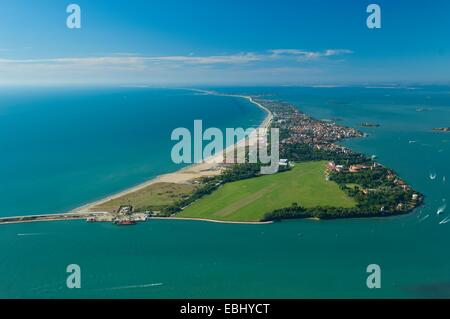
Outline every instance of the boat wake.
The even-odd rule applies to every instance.
[[[17,233],[17,236],[37,236],[44,235],[44,233]]]
[[[436,213],[438,215],[439,215],[445,212],[446,208],[446,204],[445,204],[440,207],[439,208]]]
[[[125,286],[120,286],[109,288],[106,289],[108,290],[117,290],[132,289],[145,288],[161,286],[164,284],[162,283],[152,283],[150,284],[133,285]]]
[[[439,225],[442,225],[447,223],[450,222],[450,217],[448,217],[444,218],[441,222],[440,220]]]
[[[435,173],[431,173],[430,172],[429,177],[431,180],[435,180],[437,176],[437,174]]]

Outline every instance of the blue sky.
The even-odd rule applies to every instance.
[[[160,0],[107,0],[39,0],[3,0],[0,5],[0,85],[77,84],[176,85],[279,85],[395,83],[450,83],[450,0],[423,1],[391,0],[386,1],[340,0],[291,1],[285,0]],[[66,6],[71,3],[80,5],[82,12],[82,29],[72,31],[66,27]],[[366,7],[371,3],[380,4],[382,11],[382,29],[371,30],[366,27]]]

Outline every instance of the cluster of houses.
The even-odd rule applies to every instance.
[[[280,145],[291,145],[301,143],[309,144],[318,150],[323,150],[345,154],[353,152],[344,146],[334,144],[339,140],[356,137],[362,137],[364,133],[352,128],[338,125],[332,121],[318,120],[314,119],[303,113],[293,106],[283,102],[263,100],[258,102],[262,103],[273,112],[274,117],[274,121],[281,130],[285,129],[289,131],[289,135],[280,140]]]
[[[296,143],[300,141],[315,145],[323,145],[325,146],[337,141],[347,138],[363,136],[357,130],[339,125],[333,123],[315,120],[302,114],[294,114],[294,124],[291,128],[291,133],[292,133],[287,142]]]
[[[129,205],[122,205],[124,206],[120,206],[116,213],[116,215],[113,221],[113,223],[117,224],[118,225],[131,225],[136,223],[137,222],[142,222],[147,221],[147,220],[149,216],[147,213],[142,213],[134,212],[133,210],[133,206]]]
[[[108,212],[94,212],[85,220],[88,222],[111,222],[117,225],[132,225],[137,223],[135,222],[144,222],[148,220],[149,216],[149,212],[143,212],[145,213],[138,212],[134,212],[132,205],[123,205],[118,208],[118,210],[112,213]]]
[[[377,167],[381,167],[382,165],[375,162],[371,165],[365,165],[361,164],[353,165],[349,166],[348,168],[343,165],[336,165],[333,161],[329,161],[326,166],[327,172],[340,172],[357,173],[363,170],[369,169],[373,169]],[[411,187],[404,182],[403,180],[396,176],[393,172],[389,170],[389,174],[387,175],[387,179],[393,182],[393,184],[402,188],[405,192],[411,190]],[[411,200],[415,202],[416,201],[420,200],[420,195],[415,192],[412,196]],[[370,190],[366,189],[362,189],[361,192],[367,195]],[[403,209],[403,204],[401,202],[397,208],[399,210]]]
[[[371,165],[365,165],[361,164],[351,165],[347,168],[346,166],[342,165],[337,165],[332,161],[331,161],[327,163],[327,170],[331,172],[344,172],[357,173],[363,170],[368,169],[373,169],[379,166],[381,166],[381,164],[375,162]]]
[[[412,190],[411,189],[411,187],[404,182],[404,181],[397,177],[394,173],[390,172],[388,176],[387,175],[388,180],[393,181],[394,184],[401,187],[402,188],[406,191]],[[416,193],[417,197],[419,197],[418,196]],[[415,198],[417,199],[419,198]]]
[[[339,151],[348,150],[342,146],[334,145],[333,143],[343,139],[355,137],[363,137],[362,133],[355,129],[339,125],[331,121],[324,121],[314,119],[301,112],[293,106],[275,101],[264,101],[267,107],[274,110],[275,121],[280,129],[289,129],[289,135],[279,143],[284,144],[290,144],[305,143],[316,146],[320,149],[326,149],[335,148]]]
[[[352,151],[344,146],[332,143],[328,144],[318,144],[314,145],[314,148],[317,150],[322,150],[331,151],[337,153],[344,154],[348,154],[352,153]]]

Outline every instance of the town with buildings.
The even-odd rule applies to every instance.
[[[268,100],[259,100],[257,101],[272,111],[274,118],[272,126],[279,128],[284,134],[280,140],[280,146],[301,143],[309,144],[318,150],[326,150],[346,153],[351,152],[349,149],[334,143],[344,139],[359,137],[364,137],[363,133],[355,129],[349,127],[338,125],[332,121],[317,120],[303,113],[293,106],[283,102]]]
[[[358,208],[364,215],[393,214],[406,213],[421,205],[424,199],[423,195],[415,191],[392,170],[375,161],[376,155],[368,157],[337,143],[345,139],[366,137],[366,134],[356,129],[336,124],[333,120],[317,120],[303,113],[296,107],[284,102],[269,100],[257,100],[272,112],[274,117],[272,126],[280,128],[280,154],[291,162],[310,160],[327,160],[326,171],[326,179],[335,181],[347,194],[358,202]],[[359,214],[357,210],[348,214],[353,217]]]

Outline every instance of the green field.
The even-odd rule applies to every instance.
[[[347,196],[336,183],[325,179],[325,168],[326,161],[299,163],[290,171],[243,180],[226,184],[213,193],[202,198],[177,215],[181,217],[202,218],[227,221],[260,221],[265,214],[276,209],[288,207],[295,203],[307,208],[321,206],[343,207],[348,208],[356,205],[355,201]]]
[[[130,205],[134,206],[136,210],[159,210],[165,207],[165,206],[173,204],[182,198],[190,195],[195,190],[195,186],[188,184],[180,184],[160,182],[148,186],[140,190],[109,201],[100,205],[98,205],[91,209],[93,211],[109,211],[111,212],[118,209],[122,205]]]

